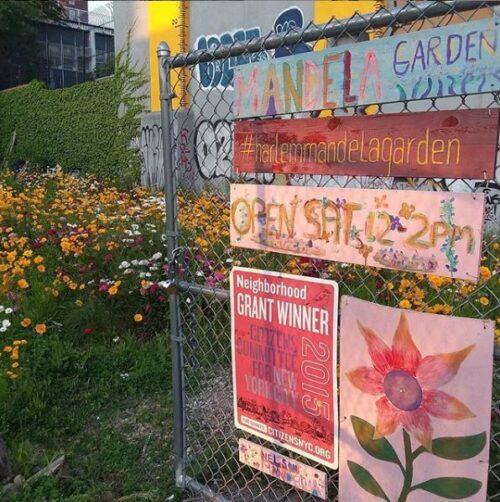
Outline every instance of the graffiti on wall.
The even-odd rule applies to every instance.
[[[498,229],[500,224],[500,185],[495,182],[482,181],[484,182],[477,182],[473,191],[485,194],[485,214],[484,225],[485,225],[484,232],[493,232],[498,233]]]
[[[205,63],[201,63],[195,66],[195,77],[199,81],[201,89],[209,89],[215,87],[220,89],[233,88],[233,74],[235,66],[267,59],[267,54],[264,52],[247,55],[243,55]],[[221,45],[230,45],[236,42],[240,42],[244,43],[253,38],[260,37],[261,33],[260,26],[247,29],[239,29],[221,34],[203,35],[196,40],[195,45],[196,50],[208,50]]]
[[[223,60],[201,63],[195,66],[195,77],[199,82],[202,89],[210,89],[215,87],[221,90],[227,89],[232,90],[233,84],[234,68],[239,65],[269,59],[269,54],[265,51],[256,53],[227,58]],[[250,28],[241,28],[220,34],[203,35],[197,38],[194,49],[199,50],[205,50],[214,48],[220,45],[230,45],[236,42],[244,43],[253,38],[261,37],[261,28],[257,26]],[[292,6],[279,13],[273,24],[273,32],[282,35],[295,30],[301,30],[304,25],[304,16],[302,10],[296,6]],[[280,57],[307,52],[312,49],[307,44],[300,42],[290,47],[280,47],[274,51],[274,57]]]
[[[141,183],[148,186],[159,188],[164,187],[163,158],[162,137],[161,126],[157,124],[143,124],[139,140],[139,147],[141,158]]]
[[[197,123],[194,133],[194,149],[195,153],[194,157],[198,173],[203,179],[207,180],[217,178],[223,178],[231,180],[233,161],[233,141],[232,124],[224,119],[217,119],[213,121],[203,119]],[[275,177],[271,172],[260,176],[259,180],[265,183],[272,183]],[[255,175],[250,175],[247,180],[256,179]]]
[[[299,7],[293,6],[282,11],[276,18],[273,24],[273,31],[279,35],[284,35],[290,32],[303,30],[304,26],[304,17],[303,12]],[[292,46],[285,46],[277,48],[274,53],[275,58],[285,57],[294,54],[298,54],[308,52],[312,50],[310,46],[301,41]]]

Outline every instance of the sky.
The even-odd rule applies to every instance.
[[[88,3],[88,7],[89,11],[91,11],[109,2],[109,0],[89,0]]]

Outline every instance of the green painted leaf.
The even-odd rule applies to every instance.
[[[463,460],[471,458],[479,454],[485,448],[487,436],[485,432],[475,435],[460,437],[447,437],[437,438],[432,441],[432,454],[433,454],[439,457],[451,460]]]
[[[350,471],[353,477],[358,484],[366,491],[375,496],[383,499],[389,502],[389,500],[387,496],[379,484],[371,474],[365,468],[358,464],[354,462],[348,460],[347,463]]]
[[[482,486],[481,482],[474,479],[455,477],[443,477],[429,480],[413,487],[412,490],[421,489],[439,496],[450,499],[464,499],[478,493]]]
[[[376,459],[395,463],[399,465],[399,459],[391,444],[385,438],[373,439],[375,428],[369,423],[361,418],[355,416],[351,416],[351,420],[355,435],[360,445],[366,452]]]

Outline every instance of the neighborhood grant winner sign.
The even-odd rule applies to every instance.
[[[337,398],[336,349],[337,345],[338,287],[334,281],[235,267],[231,274],[232,352],[235,426],[332,468],[338,468],[337,425],[338,421]]]
[[[494,179],[497,150],[499,110],[469,110],[340,117],[245,121],[235,122],[234,133],[235,154],[234,161],[236,172],[254,172],[412,177]]]
[[[240,118],[336,108],[374,103],[441,97],[496,91],[500,90],[500,59],[497,48],[499,27],[493,18],[425,30],[392,37],[385,37],[359,43],[262,62],[243,65],[235,69],[235,117]]]
[[[484,194],[446,192],[297,187],[268,185],[232,184],[231,188],[230,239],[234,246],[391,269],[432,274],[471,280],[478,280],[484,207]]]

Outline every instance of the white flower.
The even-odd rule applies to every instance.
[[[2,322],[2,326],[6,328],[7,328],[11,326],[11,322],[7,319],[4,319]]]
[[[3,306],[1,304],[0,306],[0,313],[1,313],[5,310]]]
[[[124,273],[125,274],[129,274],[133,273],[134,270],[131,268],[129,268],[125,270]]]
[[[118,342],[120,339],[118,336],[116,337],[115,337],[111,340],[115,343]]]
[[[139,264],[138,260],[135,259],[131,261],[132,266],[137,266]]]
[[[119,266],[118,268],[120,269],[124,269],[125,267],[125,269],[130,267],[130,263],[126,261],[122,261]]]
[[[5,310],[5,314],[11,314],[13,312],[12,308],[6,308]]]
[[[196,274],[196,276],[201,277],[205,276],[203,275],[205,274],[201,271],[197,271]]]
[[[155,260],[160,260],[162,257],[163,256],[161,252],[158,252],[154,254],[153,255],[151,258],[151,260],[157,261]]]
[[[0,326],[0,332],[6,332],[7,330],[7,328],[2,326],[1,328]]]

